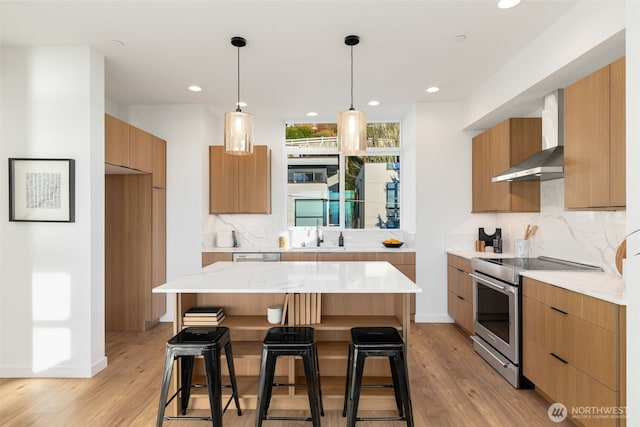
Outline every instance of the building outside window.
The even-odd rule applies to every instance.
[[[342,156],[337,149],[337,124],[290,124],[286,126],[287,180],[287,210],[288,226],[311,226],[342,227],[346,229],[400,228],[400,123],[369,123],[367,129],[368,144],[366,156]]]

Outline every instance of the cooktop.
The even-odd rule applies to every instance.
[[[483,258],[482,260],[508,268],[512,268],[518,270],[577,270],[602,271],[601,267],[569,261],[542,256],[537,258]]]

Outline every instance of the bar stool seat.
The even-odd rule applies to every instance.
[[[305,421],[312,421],[313,427],[320,427],[320,417],[324,415],[321,390],[317,348],[314,338],[314,329],[310,327],[300,327],[287,326],[270,328],[263,340],[257,404],[256,427],[261,427],[264,420]],[[269,416],[267,413],[269,408],[274,386],[306,386],[308,393],[311,416],[310,418]],[[306,384],[274,383],[276,361],[279,356],[301,356],[305,372]]]
[[[349,350],[344,404],[342,416],[347,418],[347,427],[354,427],[357,421],[388,421],[405,420],[408,427],[414,427],[408,374],[404,341],[396,329],[391,327],[357,327],[351,329],[351,341]],[[393,387],[397,407],[399,415],[395,417],[362,418],[357,416],[360,393],[361,389],[370,387]],[[362,382],[365,359],[371,356],[386,356],[389,360],[392,379],[392,384],[377,384],[363,385]]]
[[[157,419],[157,427],[161,427],[165,420],[196,420],[211,421],[214,427],[222,427],[222,416],[231,402],[235,401],[238,415],[242,415],[239,402],[229,329],[225,327],[189,327],[181,331],[167,342],[162,386]],[[192,387],[204,387],[207,386],[211,412],[211,417],[194,417],[186,416],[190,394]],[[195,356],[203,356],[207,385],[192,384],[193,365]],[[173,364],[176,359],[181,359],[181,381],[179,389],[167,400]],[[175,417],[165,416],[166,406],[180,394],[182,416]],[[224,347],[231,385],[221,385],[221,352]],[[223,409],[222,409],[222,387],[231,387],[233,393]]]

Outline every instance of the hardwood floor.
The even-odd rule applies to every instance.
[[[0,426],[22,427],[27,426],[93,426],[154,426],[155,422],[166,340],[172,336],[170,324],[162,324],[147,332],[107,333],[106,351],[110,365],[92,379],[0,379]],[[412,324],[410,358],[411,391],[416,427],[503,426],[571,426],[569,421],[559,424],[551,422],[547,415],[548,403],[532,390],[515,390],[487,364],[473,352],[471,341],[453,324]],[[224,417],[224,427],[249,427],[255,424],[255,411],[245,411],[239,418],[232,405]],[[336,427],[346,425],[339,411],[328,411],[322,421],[323,427]],[[266,421],[264,427],[309,427],[309,422]],[[404,427],[404,422],[358,422],[357,427]],[[196,427],[210,425],[206,422],[180,421],[165,421],[164,426]],[[361,413],[360,416],[379,416],[377,412]],[[296,412],[287,410],[287,415],[296,416]]]

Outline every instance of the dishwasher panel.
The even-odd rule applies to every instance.
[[[243,252],[241,253],[233,253],[232,258],[233,262],[280,262],[280,252],[259,252],[255,253]]]

